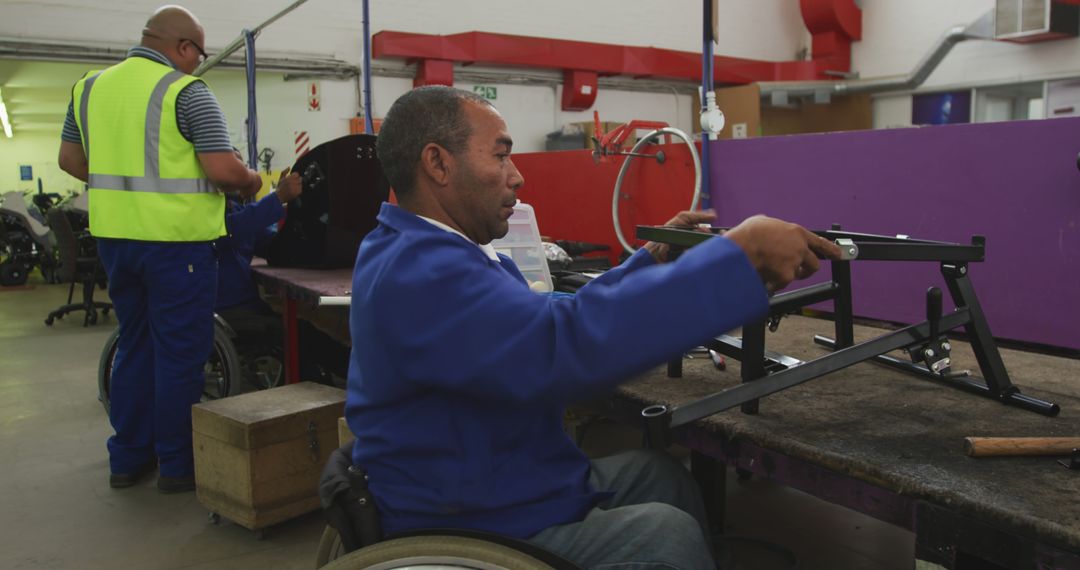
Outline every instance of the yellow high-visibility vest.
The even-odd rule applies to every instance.
[[[97,237],[169,242],[190,242],[211,241],[226,234],[224,220],[225,198],[207,178],[196,156],[194,144],[183,137],[177,125],[176,102],[181,89],[199,79],[144,57],[131,57],[98,73],[92,73],[75,84],[73,92],[74,115],[82,137],[83,149],[88,159],[90,232]]]

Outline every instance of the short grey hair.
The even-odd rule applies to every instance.
[[[426,86],[414,89],[403,95],[394,102],[383,121],[377,137],[376,148],[384,173],[399,197],[409,194],[416,186],[416,170],[423,148],[430,143],[437,144],[453,154],[463,151],[472,132],[465,115],[464,102],[469,101],[491,106],[490,102],[476,94],[451,87],[439,86]]]

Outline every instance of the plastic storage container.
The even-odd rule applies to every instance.
[[[505,237],[492,241],[492,246],[500,253],[508,256],[513,260],[529,283],[531,289],[538,292],[550,292],[553,288],[550,274],[545,257],[533,208],[519,200],[514,207],[514,212],[509,221],[509,231]]]

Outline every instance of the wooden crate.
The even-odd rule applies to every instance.
[[[319,475],[331,452],[338,446],[338,418],[344,414],[345,390],[309,382],[305,382],[198,404],[192,408],[193,441],[198,501],[209,510],[252,530],[260,529],[318,509],[320,505],[317,490]]]
[[[345,417],[338,418],[338,441],[339,447],[351,442],[355,441],[355,437],[348,425]]]

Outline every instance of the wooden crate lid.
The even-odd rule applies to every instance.
[[[277,443],[307,436],[310,429],[310,422],[314,422],[317,430],[336,430],[337,418],[344,414],[345,390],[310,382],[299,383],[197,404],[192,408],[193,431],[225,442],[240,449],[256,449]]]

